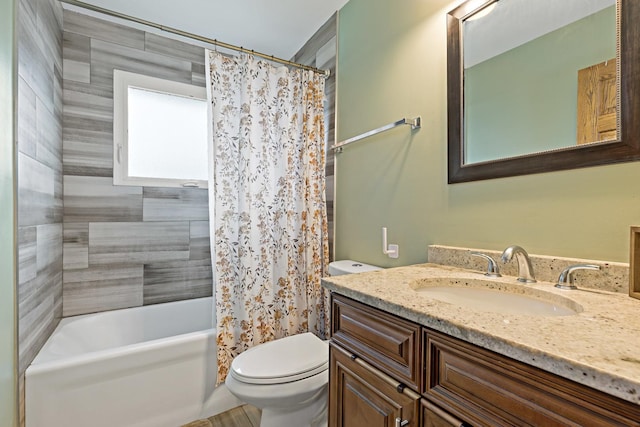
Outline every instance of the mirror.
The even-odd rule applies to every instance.
[[[448,14],[448,117],[449,183],[461,182],[599,165],[640,159],[639,126],[633,119],[640,111],[640,98],[637,94],[640,69],[640,32],[630,24],[640,17],[640,0],[536,0],[469,0]]]

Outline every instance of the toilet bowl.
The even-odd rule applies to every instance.
[[[329,344],[310,333],[304,333],[276,340],[255,346],[237,356],[233,361],[225,382],[228,390],[239,399],[262,410],[260,427],[327,427]],[[338,275],[377,270],[382,268],[350,260],[333,261],[329,266],[329,275]]]
[[[290,426],[303,427],[322,427],[327,426],[328,344],[311,333],[304,333],[276,340],[256,346],[240,354],[232,361],[231,368],[225,382],[229,391],[241,400],[263,410],[260,427]]]

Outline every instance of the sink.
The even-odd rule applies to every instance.
[[[410,285],[417,293],[443,302],[480,311],[508,314],[542,316],[568,316],[577,314],[583,310],[581,306],[572,300],[563,296],[521,284],[514,284],[483,279],[466,279],[446,277],[447,278],[432,278],[413,281]]]

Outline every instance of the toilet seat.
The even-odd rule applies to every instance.
[[[235,379],[241,382],[251,384],[281,384],[296,381],[316,375],[328,369],[328,344],[311,333],[307,332],[268,342],[254,347],[239,355],[232,361],[230,375]]]

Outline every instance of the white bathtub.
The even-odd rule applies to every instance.
[[[241,403],[223,387],[215,388],[216,372],[215,330],[212,325],[212,297],[64,318],[25,372],[25,408],[26,427],[174,427],[227,410]]]

